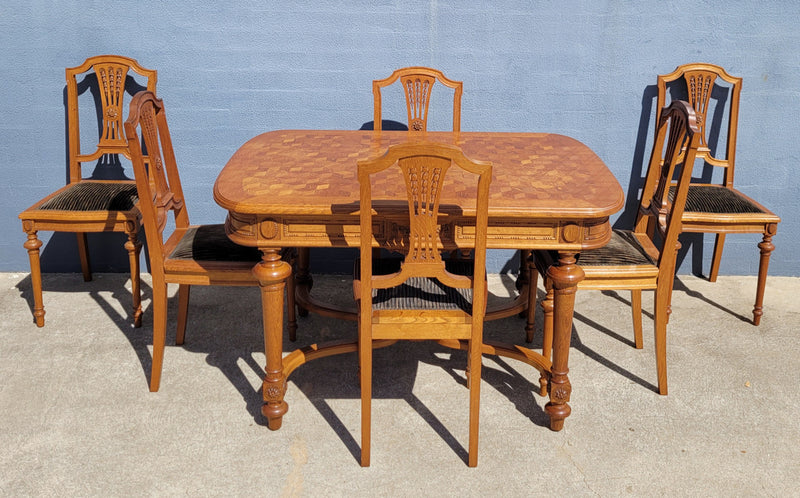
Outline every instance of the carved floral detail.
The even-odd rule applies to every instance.
[[[264,388],[264,398],[269,401],[279,401],[283,396],[283,389],[278,385],[271,385]]]
[[[569,401],[569,397],[571,391],[568,386],[558,386],[553,389],[551,393],[551,399],[556,402],[561,402],[565,403]]]
[[[560,404],[569,402],[571,391],[571,385],[567,377],[563,376],[561,379],[557,380],[555,378],[551,378],[550,387],[550,395],[551,401]],[[559,374],[554,377],[561,377]]]

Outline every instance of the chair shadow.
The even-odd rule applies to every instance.
[[[579,351],[589,358],[593,360],[614,372],[654,392],[658,393],[658,387],[605,357],[582,342],[573,323],[572,343],[572,347]],[[577,320],[608,336],[617,340],[631,347],[635,347],[634,341],[623,336],[576,312],[573,320]]]
[[[627,338],[587,317],[577,311],[573,311],[573,322],[571,334],[571,347],[603,366],[616,373],[654,392],[658,392],[657,386],[644,379],[610,360],[584,343],[581,338],[575,325],[576,320],[616,340],[633,348],[635,344],[632,338]],[[546,294],[539,289],[537,297],[536,332],[535,337],[541,337],[542,327],[542,314],[539,306]],[[624,302],[630,306],[630,301],[626,301],[620,296],[614,292],[601,291],[604,294]],[[632,326],[630,330],[632,337],[633,333]],[[527,347],[536,347],[531,345]]]
[[[599,292],[603,295],[612,298],[622,303],[628,307],[632,306],[631,305],[631,301],[628,299],[626,299],[616,291],[612,290],[603,290]],[[654,314],[651,312],[642,308],[642,315],[650,319],[650,320],[654,320]],[[630,345],[635,344],[631,340]]]
[[[454,379],[457,386],[467,387],[464,372],[467,363],[466,352],[447,348],[430,341],[402,342],[389,347],[375,350],[373,358],[373,399],[403,399],[466,464],[468,457],[468,451],[440,419],[413,391],[420,363],[431,365],[442,369]],[[360,458],[360,445],[329,403],[329,399],[360,399],[357,356],[353,352],[315,361],[315,368],[300,368],[288,378],[311,402],[344,444],[356,461]],[[539,426],[548,426],[549,419],[541,407],[535,402],[533,393],[539,389],[500,357],[492,357],[499,369],[485,365],[482,369],[482,380],[496,389],[510,400],[519,411]],[[465,399],[464,410],[469,410]],[[356,333],[354,323],[352,333]],[[257,404],[260,412],[260,399]]]
[[[258,425],[267,426],[268,422],[261,412],[263,399],[261,383],[255,389],[247,368],[260,380],[264,375],[264,369],[253,355],[263,353],[262,325],[257,317],[238,326],[247,330],[233,330],[230,334],[220,327],[221,320],[193,318],[193,308],[203,307],[203,316],[248,316],[247,310],[260,309],[260,293],[254,288],[233,288],[193,287],[184,349],[206,355],[206,362],[219,370],[240,394],[248,411]],[[460,386],[466,387],[464,372],[467,362],[465,352],[446,348],[430,341],[414,342],[401,342],[392,346],[375,350],[373,362],[373,399],[403,399],[435,431],[450,448],[466,462],[468,452],[441,420],[413,391],[421,362],[444,369]],[[315,360],[313,367],[302,366],[293,372],[287,380],[309,400],[356,460],[360,459],[360,445],[331,405],[331,399],[360,399],[357,357],[353,352]],[[501,358],[492,358],[496,366],[485,366],[482,370],[482,379],[509,399],[519,411],[539,426],[548,426],[549,419],[534,397],[537,387]],[[284,331],[284,353],[314,343],[342,339],[355,340],[358,331],[354,322],[332,322],[332,318],[310,315],[299,319],[299,338],[294,344],[288,340],[288,332]],[[523,335],[524,325],[517,317],[495,321],[486,335],[494,334],[493,329],[512,329],[515,337]],[[167,344],[174,344],[176,298],[171,297]],[[140,357],[149,383],[149,371],[152,360],[146,346],[151,340],[145,342],[144,357]],[[236,297],[219,298],[219,292],[237,292]],[[143,324],[146,333],[152,334],[152,319]],[[304,330],[315,330],[314,334],[303,334]],[[220,306],[219,313],[209,307]],[[469,409],[465,400],[464,410]]]
[[[130,275],[126,274],[126,279],[122,281],[122,286],[98,288],[98,283],[103,277],[93,273],[93,280],[85,283],[81,273],[69,273],[70,277],[66,277],[62,274],[42,273],[42,286],[45,311],[48,311],[47,292],[70,292],[87,294],[98,303],[104,311],[114,322],[123,324],[127,327],[133,328],[132,300],[132,293],[123,285],[130,279]],[[36,323],[33,317],[34,303],[31,275],[27,274],[23,279],[18,282],[15,286],[19,292],[19,297],[26,302],[31,314],[31,323]],[[110,291],[112,299],[120,302],[127,312],[124,316],[114,309],[100,293]],[[140,285],[142,303],[152,299],[152,288],[143,280]]]
[[[686,293],[688,296],[699,299],[708,304],[746,323],[752,323],[752,317],[749,317],[736,312],[708,298],[698,291],[689,288],[676,276],[673,287],[673,292],[678,291]]]
[[[405,124],[397,121],[391,120],[381,120],[381,126],[382,130],[389,131],[408,131],[408,126]],[[359,130],[374,130],[374,121],[369,121],[362,124],[359,128]]]
[[[576,328],[573,323],[571,344],[574,348],[600,364],[638,384],[651,390],[658,392],[657,386],[647,381],[609,360],[599,353],[590,348],[582,342]],[[751,319],[719,304],[700,293],[687,287],[679,278],[675,277],[673,291],[685,292],[688,296],[699,299],[735,317],[744,322],[751,323]],[[618,341],[631,347],[635,347],[634,341],[592,320],[579,312],[575,311],[573,315],[573,322],[578,321]],[[630,308],[631,302],[615,291],[601,291],[602,295],[617,300]],[[642,314],[652,321],[654,317],[653,313],[643,310]],[[539,299],[544,298],[544,292],[539,292]],[[634,329],[630,328],[631,336]]]
[[[650,129],[655,129],[653,111],[657,101],[658,89],[656,85],[647,85],[642,93],[640,116],[628,184],[628,188],[625,197],[625,204],[622,212],[614,224],[614,228],[621,229],[628,229],[634,226],[639,205],[640,191],[643,186],[648,163],[650,158],[647,154],[648,150],[648,137]]]
[[[122,286],[102,286],[102,275],[96,275],[91,282],[84,282],[80,273],[70,274],[70,279],[60,275],[58,278],[50,278],[46,272],[42,276],[43,295],[45,308],[47,312],[47,292],[74,292],[88,295],[112,321],[127,339],[136,354],[145,375],[149,376],[152,358],[146,345],[152,344],[152,315],[144,307],[144,303],[152,301],[152,288],[143,281],[140,286],[143,306],[143,324],[141,328],[134,328],[133,323],[132,304],[132,294],[123,285],[130,279],[119,277]],[[26,301],[31,312],[31,323],[36,322],[32,315],[34,304],[31,278],[29,274],[16,284],[21,299]],[[127,312],[123,315],[112,305],[110,301],[118,301]],[[146,333],[145,321],[150,323],[150,333]],[[111,291],[110,300],[105,295]],[[49,325],[46,316],[45,328]]]
[[[682,292],[691,297],[699,299],[720,310],[723,311],[740,320],[748,323],[752,323],[752,318],[734,311],[706,297],[698,291],[689,288],[676,275],[673,285],[673,292]],[[631,302],[622,297],[615,291],[601,291],[603,295],[616,299],[625,305],[630,306]],[[642,313],[650,319],[654,319],[653,313],[643,309]]]
[[[265,369],[253,355],[263,353],[262,325],[258,316],[234,323],[235,330],[224,330],[229,316],[254,317],[248,312],[261,307],[260,294],[256,287],[224,288],[195,286],[192,292],[186,338],[183,349],[205,355],[207,363],[220,371],[241,396],[247,410],[258,425],[267,426],[267,419],[260,413],[263,402],[261,385],[253,386],[252,377],[263,378]],[[447,348],[431,342],[411,342],[375,350],[373,399],[403,399],[463,461],[467,462],[468,452],[436,414],[413,391],[421,362],[444,370],[459,385],[466,389],[466,352]],[[359,399],[357,356],[353,353],[316,360],[314,368],[299,368],[287,379],[308,398],[357,461],[360,456],[360,445],[328,402],[332,399]],[[80,273],[73,279],[48,279],[45,273],[43,280],[45,290],[56,292],[84,292],[89,294],[123,334],[134,350],[141,366],[146,387],[150,381],[152,334],[152,310],[145,308],[142,329],[133,329],[130,315],[122,315],[110,301],[130,302],[130,293],[122,287],[111,289],[82,288]],[[550,420],[535,396],[539,386],[530,381],[511,363],[500,357],[485,357],[482,372],[483,388],[490,386],[511,401],[519,412],[538,426],[547,427]],[[288,339],[288,333],[284,333],[284,352],[315,342],[356,337],[356,326],[326,325],[331,319],[314,315],[301,319],[300,328],[318,331],[292,344]],[[487,323],[485,336],[502,342],[519,343],[524,335],[524,324],[518,317],[510,317]],[[654,386],[608,360],[582,343],[574,326],[572,346],[612,370],[640,384],[655,390]],[[177,296],[169,297],[167,343],[174,345],[177,307]],[[576,312],[575,319],[628,344],[633,343]],[[16,284],[22,298],[32,304],[30,275]],[[142,283],[143,303],[152,302],[152,288]],[[541,323],[537,323],[537,341],[527,347],[541,348]],[[220,292],[237,294],[220,298]],[[205,317],[197,316],[199,307]],[[169,362],[169,346],[165,356]]]
[[[263,379],[264,369],[253,355],[263,353],[263,328],[258,316],[237,322],[229,333],[222,324],[232,323],[221,317],[254,317],[248,311],[261,308],[260,295],[256,287],[230,288],[195,286],[192,291],[185,344],[181,346],[188,351],[205,355],[208,364],[218,369],[238,392],[255,423],[266,427],[269,421],[260,413],[263,402],[261,383],[254,387],[251,378]],[[374,358],[373,399],[404,399],[462,460],[467,461],[468,451],[428,406],[413,393],[420,362],[443,369],[459,385],[466,389],[466,352],[447,348],[429,341],[400,344],[376,350]],[[308,398],[357,461],[360,457],[360,445],[329,403],[329,399],[359,399],[357,356],[353,353],[316,360],[314,368],[299,368],[287,379]],[[122,315],[110,300],[130,303],[130,292],[123,287],[97,289],[97,283],[90,282],[84,287],[79,273],[72,279],[49,279],[43,274],[44,291],[88,293],[124,335],[135,352],[142,369],[145,386],[149,385],[152,362],[152,311],[149,304],[144,310],[142,329],[133,328],[130,313]],[[486,356],[482,370],[482,380],[512,402],[517,410],[537,426],[548,427],[549,418],[535,398],[539,388],[504,358]],[[319,340],[356,339],[356,326],[329,325],[331,319],[314,315],[300,319],[301,339],[294,343],[288,341],[288,333],[284,333],[284,351],[288,352]],[[520,344],[524,335],[524,323],[517,316],[486,323],[484,337],[503,342]],[[654,391],[656,387],[586,346],[573,325],[572,346],[588,357],[627,378]],[[178,296],[171,296],[168,305],[167,344],[174,345]],[[576,312],[574,319],[633,347],[633,342]],[[31,308],[33,300],[29,274],[15,285]],[[152,288],[143,281],[142,296],[144,304],[152,303]],[[538,320],[535,343],[525,345],[532,349],[541,348],[541,320]],[[303,340],[302,329],[318,331]],[[220,298],[220,292],[238,294]],[[198,316],[198,308],[211,319]],[[168,345],[165,361],[169,362],[169,350]],[[510,277],[507,285],[514,286]]]

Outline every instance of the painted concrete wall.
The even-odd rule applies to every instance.
[[[213,203],[211,188],[220,168],[243,142],[262,131],[289,128],[357,129],[372,118],[371,81],[406,65],[429,65],[464,83],[462,130],[545,131],[570,135],[589,145],[608,165],[629,195],[637,196],[652,137],[655,75],[669,72],[681,63],[699,61],[716,63],[744,79],[737,158],[737,185],[781,215],[770,274],[800,276],[800,227],[794,213],[800,189],[796,176],[800,154],[797,117],[800,113],[800,4],[794,1],[565,1],[561,2],[356,0],[142,2],[5,0],[0,7],[0,78],[4,90],[0,95],[0,271],[28,271],[18,212],[64,183],[66,168],[64,69],[102,52],[124,54],[159,72],[158,93],[164,98],[193,223],[222,222],[225,213]],[[756,274],[758,235],[728,236],[722,274]],[[78,271],[78,263],[72,235],[42,233],[44,271]],[[100,234],[90,239],[96,271],[127,270],[121,238]],[[707,269],[713,237],[689,237],[680,272]],[[490,260],[495,271],[509,265],[510,252],[496,252]],[[449,115],[433,127],[447,128]],[[397,114],[385,117],[405,120],[399,108]]]

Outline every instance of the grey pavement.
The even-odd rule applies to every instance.
[[[30,277],[26,274],[2,273],[0,299],[0,496],[535,496],[558,494],[570,496],[800,496],[800,417],[798,324],[800,320],[800,278],[768,278],[765,313],[759,328],[749,323],[755,288],[754,277],[720,277],[716,284],[691,275],[678,277],[668,335],[669,396],[658,396],[652,333],[652,293],[645,293],[645,349],[633,349],[628,293],[578,292],[570,359],[571,413],[562,432],[549,431],[543,407],[547,400],[536,394],[538,372],[512,359],[484,357],[478,468],[466,467],[468,399],[464,380],[465,354],[428,342],[402,343],[375,351],[372,467],[359,467],[360,407],[355,353],[310,362],[291,374],[286,399],[290,406],[279,431],[269,431],[260,413],[264,357],[259,294],[257,288],[194,287],[185,345],[167,347],[160,392],[148,393],[152,340],[149,275],[143,275],[145,317],[142,329],[130,326],[130,283],[125,274],[98,274],[86,284],[79,274],[44,274],[46,325],[39,330],[31,319]],[[284,342],[284,350],[335,338],[355,338],[355,324],[312,315],[301,319],[297,343]],[[485,337],[520,344],[524,339],[523,320],[515,317],[488,323]],[[316,276],[314,293],[346,300],[350,287],[345,276]],[[498,296],[514,286],[507,277],[492,275],[491,291]],[[174,344],[175,305],[172,299],[168,343]],[[541,340],[539,315],[535,348]]]

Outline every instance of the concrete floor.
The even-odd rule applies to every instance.
[[[569,496],[798,496],[800,487],[800,353],[797,330],[800,319],[800,279],[769,277],[765,313],[759,328],[749,324],[756,279],[749,277],[722,277],[715,283],[684,275],[677,280],[668,340],[669,396],[657,395],[652,333],[646,333],[644,350],[634,350],[627,293],[578,292],[570,364],[572,414],[561,432],[550,432],[543,409],[546,399],[535,394],[539,373],[515,360],[484,357],[479,464],[476,469],[466,467],[467,395],[464,380],[465,355],[431,343],[402,343],[375,352],[372,467],[359,467],[360,411],[356,355],[348,354],[307,363],[290,376],[286,398],[290,407],[280,431],[268,431],[260,414],[264,356],[258,291],[254,288],[193,288],[186,345],[167,348],[160,392],[148,393],[152,338],[149,275],[144,276],[145,319],[141,330],[129,325],[130,284],[124,274],[99,274],[88,284],[77,274],[45,274],[46,327],[39,329],[32,322],[29,275],[2,273],[0,347],[0,496],[420,496],[534,496],[557,493]],[[313,316],[301,320],[298,341],[284,349],[340,337],[355,337],[355,324]],[[508,341],[523,341],[523,321],[515,317],[487,324],[485,337]],[[316,276],[314,293],[348,297],[350,283],[341,276]],[[512,281],[493,275],[491,291],[501,296]],[[174,341],[174,313],[177,303],[172,300],[169,341]],[[645,293],[645,310],[652,308],[651,294]],[[648,313],[644,330],[653,330]]]

